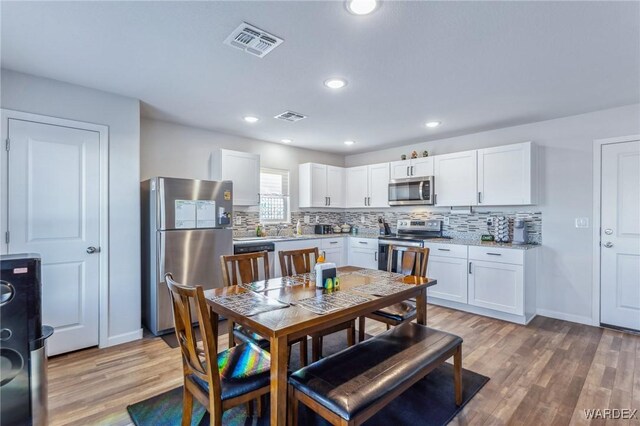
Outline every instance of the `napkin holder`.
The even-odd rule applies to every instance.
[[[335,263],[320,263],[315,265],[316,283],[316,288],[322,288],[333,289],[336,283],[337,271]]]

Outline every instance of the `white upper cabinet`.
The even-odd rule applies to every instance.
[[[346,207],[350,208],[367,207],[388,207],[389,163],[381,163],[372,165],[346,168]]]
[[[338,208],[345,207],[345,173],[344,168],[314,163],[305,163],[299,165],[299,207],[303,208],[314,207],[333,207]]]
[[[368,197],[369,197],[367,205],[369,207],[389,207],[388,200],[388,187],[390,178],[389,175],[389,163],[381,163],[368,166]]]
[[[477,205],[478,196],[476,183],[477,179],[477,150],[435,156],[435,181],[434,185],[435,189],[435,203],[439,206],[472,206]]]
[[[367,207],[367,197],[369,196],[368,189],[368,166],[362,166],[358,167],[346,168],[346,207]]]
[[[239,206],[259,205],[260,171],[260,156],[255,154],[224,149],[217,149],[212,152],[210,160],[210,176],[212,180],[231,180],[233,183],[233,204]]]
[[[434,157],[420,157],[420,158],[390,162],[390,179],[396,179],[431,176],[434,174]]]
[[[329,207],[345,207],[345,169],[340,167],[331,166],[327,166],[327,195],[329,203]]]
[[[490,206],[501,205],[527,205],[536,203],[534,188],[535,177],[534,172],[534,155],[532,142],[521,143],[478,150],[478,205],[486,205]]]

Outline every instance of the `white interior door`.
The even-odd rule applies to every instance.
[[[601,198],[601,323],[640,331],[640,141],[602,145]]]
[[[7,249],[9,253],[39,253],[42,260],[42,297],[43,323],[54,327],[55,333],[48,341],[48,354],[52,355],[96,345],[99,341],[98,317],[99,313],[100,181],[100,136],[98,132],[14,119],[8,119],[8,136],[11,142],[8,158],[8,216],[7,227],[10,237]],[[95,252],[91,253],[90,247],[95,247]]]

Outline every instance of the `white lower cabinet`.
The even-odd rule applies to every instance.
[[[439,281],[436,285],[428,289],[429,302],[434,304],[523,324],[528,323],[535,315],[537,252],[536,248],[525,250],[509,248],[498,248],[475,246],[467,246],[440,244],[426,244],[431,249],[428,265],[428,276]]]
[[[524,315],[524,287],[523,266],[504,263],[475,260],[469,260],[468,304],[517,315]]]
[[[320,250],[325,253],[325,261],[328,262],[335,263],[337,267],[344,266],[346,263],[345,243],[346,237],[337,237],[335,238],[331,238],[321,239]]]
[[[350,237],[349,240],[348,261],[348,265],[358,267],[373,269],[378,269],[378,242],[377,238],[364,238]]]
[[[467,258],[454,258],[429,255],[427,276],[436,279],[438,284],[428,289],[428,296],[435,297],[446,300],[449,300],[461,303],[467,303]]]

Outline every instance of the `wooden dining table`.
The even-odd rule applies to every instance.
[[[288,344],[299,338],[359,317],[410,298],[416,298],[418,323],[426,326],[427,314],[426,292],[428,287],[435,285],[437,281],[433,279],[387,273],[383,271],[346,266],[338,268],[339,290],[329,290],[317,287],[308,275],[278,278],[242,285],[229,286],[205,291],[205,296],[212,315],[212,323],[217,324],[219,314],[229,319],[230,333],[234,322],[240,324],[270,340],[271,367],[270,384],[270,425],[286,425],[287,397]],[[223,302],[223,298],[249,292],[254,292],[276,302],[284,302],[285,307],[251,315],[241,314]],[[305,301],[319,299],[336,292],[342,292],[339,297],[347,297],[358,302],[323,314],[315,313],[304,305]],[[384,295],[374,295],[362,290],[362,286],[375,284],[380,286],[386,283],[394,289],[395,293]],[[410,285],[394,286],[393,282]]]

